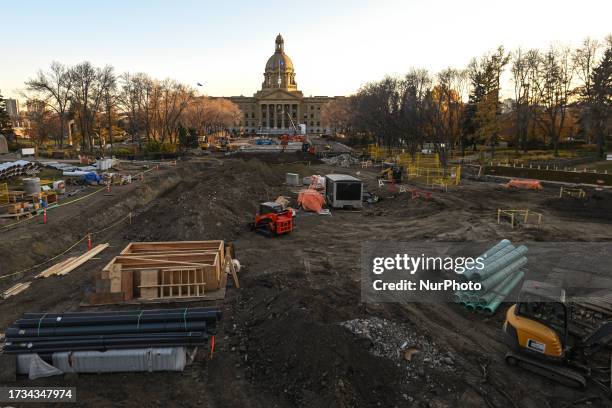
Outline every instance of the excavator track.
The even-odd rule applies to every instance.
[[[586,385],[586,380],[584,376],[573,370],[567,368],[541,362],[512,352],[508,352],[505,357],[506,362],[510,365],[515,365],[524,369],[545,377],[570,387],[577,388],[584,388]]]

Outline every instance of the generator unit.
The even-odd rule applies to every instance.
[[[363,182],[360,180],[352,176],[343,174],[331,174],[325,176],[326,184],[326,200],[329,206],[335,208],[343,208],[347,207],[354,208],[361,208],[362,206]]]

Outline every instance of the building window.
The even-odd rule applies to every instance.
[[[310,123],[311,126],[314,126],[314,122],[312,120]]]
[[[317,122],[317,126],[320,126],[320,122],[318,120]]]

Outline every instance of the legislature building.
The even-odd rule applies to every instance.
[[[239,132],[265,134],[291,134],[303,124],[307,134],[325,134],[331,131],[322,121],[321,114],[324,105],[329,102],[342,97],[330,97],[324,96],[304,97],[302,92],[298,90],[294,66],[291,60],[284,50],[284,39],[279,33],[275,41],[275,52],[268,60],[265,66],[264,79],[261,89],[251,97],[239,96],[228,97],[231,101],[238,105],[242,112],[242,116],[236,127],[231,131]]]

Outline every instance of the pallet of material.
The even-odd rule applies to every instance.
[[[94,277],[96,290],[90,299],[91,303],[109,303],[136,300],[178,299],[204,297],[205,293],[220,289],[225,270],[225,252],[224,240],[211,241],[146,242],[134,242],[127,245],[120,255],[114,258]]]

